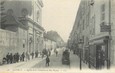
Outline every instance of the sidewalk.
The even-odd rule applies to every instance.
[[[79,70],[80,64],[80,58],[76,55],[72,53],[74,52],[70,52],[70,60],[72,68],[78,68]],[[82,61],[82,66],[81,64],[82,68],[83,69],[88,69],[88,65],[86,64]]]
[[[15,63],[2,65],[1,64],[0,68],[9,68],[7,69],[14,68],[31,68],[38,63],[43,62],[41,61],[45,60],[45,56],[44,58],[40,57],[36,58],[35,58],[27,61]],[[50,55],[54,55],[55,54],[54,51],[53,49],[51,53],[53,53]]]

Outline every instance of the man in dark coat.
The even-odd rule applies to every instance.
[[[35,58],[39,57],[38,56],[38,51],[36,51],[35,54]]]
[[[49,66],[50,59],[48,55],[47,54],[46,61],[46,66]]]
[[[32,59],[34,58],[34,52],[31,53]]]
[[[13,63],[16,63],[16,52],[13,56]]]
[[[20,57],[18,52],[16,55],[16,62],[19,62],[19,57]]]
[[[22,60],[23,62],[25,57],[24,51],[21,56]]]
[[[13,63],[13,56],[11,52],[9,56],[10,60],[10,63]]]
[[[9,52],[6,56],[7,64],[9,64],[10,58]]]

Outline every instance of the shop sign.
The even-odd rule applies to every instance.
[[[106,25],[104,24],[100,26],[101,28],[101,32],[110,32],[111,30],[111,26],[110,25]]]

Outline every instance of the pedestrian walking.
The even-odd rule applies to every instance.
[[[13,63],[13,56],[11,52],[9,56],[10,60],[10,64]]]
[[[20,56],[18,52],[16,54],[16,62],[19,62],[19,58]]]
[[[57,58],[58,53],[57,49],[54,50],[54,51],[56,55]]]
[[[49,48],[48,50],[48,54],[50,57],[51,53],[51,50]]]
[[[3,57],[2,62],[2,64],[6,64],[7,61],[5,57]]]
[[[58,51],[56,51],[56,58],[58,54]]]
[[[35,54],[35,58],[39,57],[38,56],[38,51],[36,51]]]
[[[30,53],[28,52],[26,52],[26,59],[29,60],[30,60]]]
[[[10,58],[9,52],[6,56],[7,64],[9,64]]]
[[[22,61],[22,56],[20,56],[20,61]]]
[[[23,62],[25,58],[25,56],[24,51],[21,56],[22,60]]]
[[[32,59],[34,58],[34,52],[31,53]]]
[[[16,63],[16,52],[13,56],[13,63]]]
[[[46,61],[46,67],[49,66],[50,59],[48,55],[47,54]]]

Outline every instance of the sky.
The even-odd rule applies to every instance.
[[[47,31],[53,30],[58,32],[58,33],[62,38],[65,42],[67,41],[69,36],[74,24],[75,19],[77,12],[79,6],[80,0],[43,0],[44,8],[43,6],[42,13],[42,25],[45,29]]]

